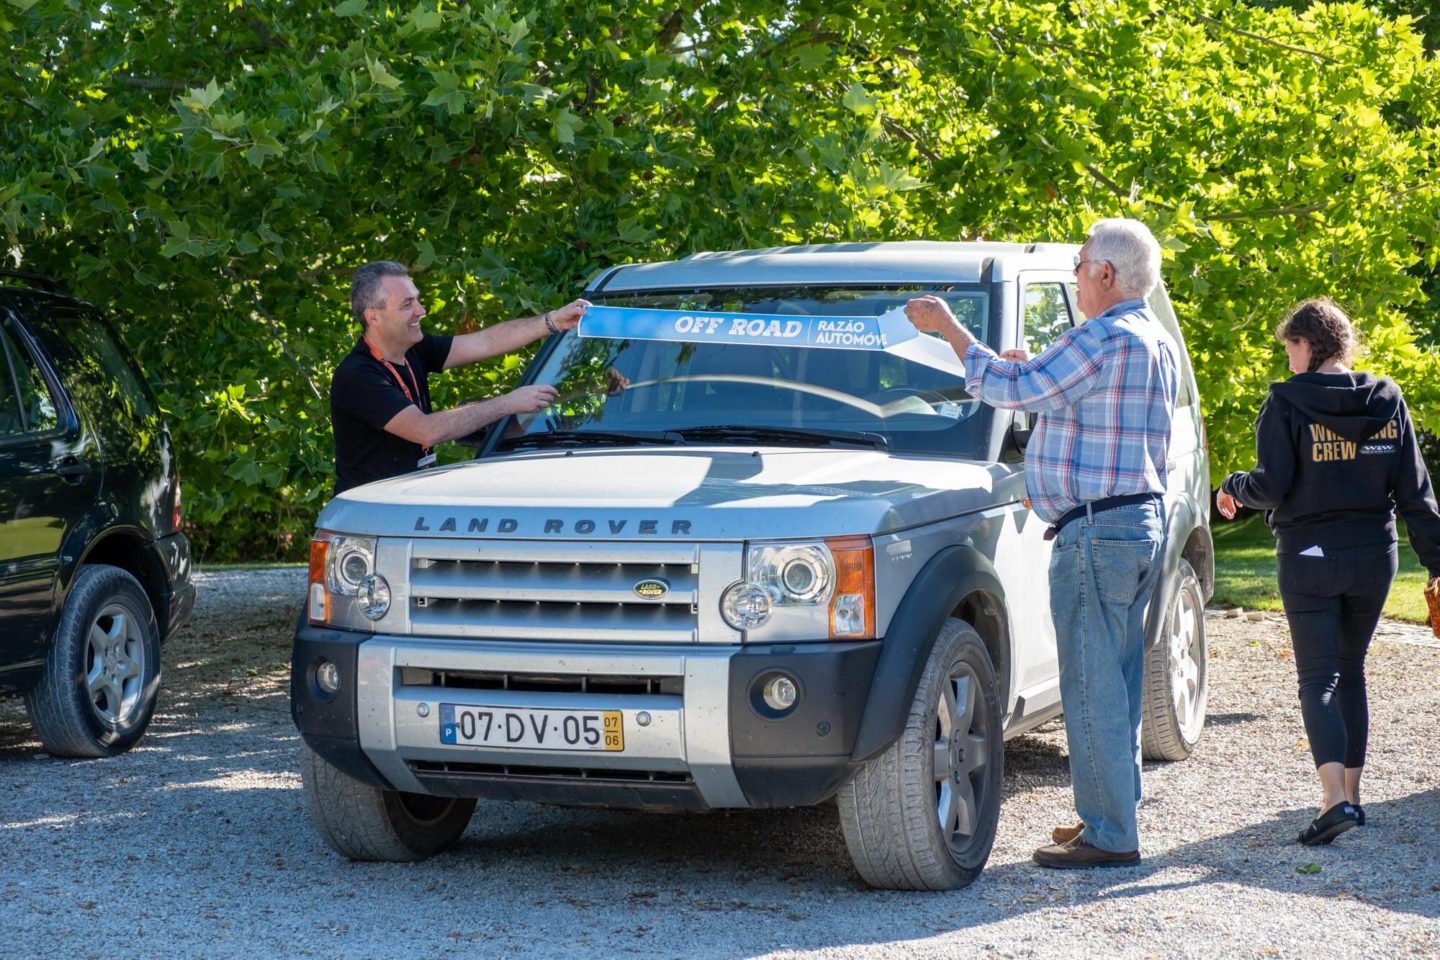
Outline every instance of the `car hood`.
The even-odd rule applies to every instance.
[[[680,449],[639,448],[527,452],[492,457],[411,474],[354,488],[334,498],[320,515],[321,529],[383,536],[725,540],[879,534],[905,529],[1024,497],[1023,477],[1018,467],[952,459],[903,456],[851,448],[691,447]]]

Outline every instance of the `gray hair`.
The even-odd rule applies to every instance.
[[[386,277],[409,277],[409,272],[403,264],[393,261],[375,261],[364,264],[355,271],[352,282],[350,298],[351,310],[355,319],[364,327],[365,323],[364,311],[368,308],[379,308],[385,305],[382,290],[382,280]]]
[[[1158,242],[1145,224],[1137,220],[1125,218],[1110,218],[1097,221],[1091,226],[1088,237],[1090,247],[1089,259],[1093,261],[1108,261],[1115,271],[1117,287],[1121,293],[1137,298],[1145,298],[1159,282],[1161,256]]]

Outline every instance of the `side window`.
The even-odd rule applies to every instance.
[[[1023,287],[1022,312],[1022,332],[1025,344],[1032,356],[1039,353],[1068,331],[1073,325],[1063,286],[1057,282],[1031,282]]]
[[[57,303],[32,317],[33,329],[55,363],[64,373],[67,391],[77,408],[88,412],[89,416],[112,426],[115,437],[131,434],[136,426],[155,427],[156,411],[149,392],[137,375],[128,357],[117,342],[107,323],[90,310]]]
[[[4,353],[0,366],[0,379],[3,383],[3,389],[0,393],[0,437],[45,433],[57,428],[59,421],[55,399],[29,351],[22,345],[8,324],[0,324],[0,353]]]

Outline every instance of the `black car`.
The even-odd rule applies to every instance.
[[[188,538],[181,532],[180,489],[171,439],[153,395],[107,321],[93,307],[57,293],[55,284],[27,275],[0,270],[0,694],[23,693],[31,721],[45,749],[56,755],[97,758],[129,750],[143,735],[154,711],[161,678],[160,643],[187,619],[194,602]]]

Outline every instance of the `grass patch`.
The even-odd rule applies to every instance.
[[[1277,588],[1274,538],[1260,514],[1253,514],[1235,522],[1217,519],[1212,531],[1215,548],[1216,583],[1212,603],[1217,605],[1280,611],[1282,607]],[[1403,523],[1400,521],[1400,568],[1384,607],[1385,617],[1415,623],[1426,623],[1428,613],[1423,591],[1429,576],[1409,546]]]

